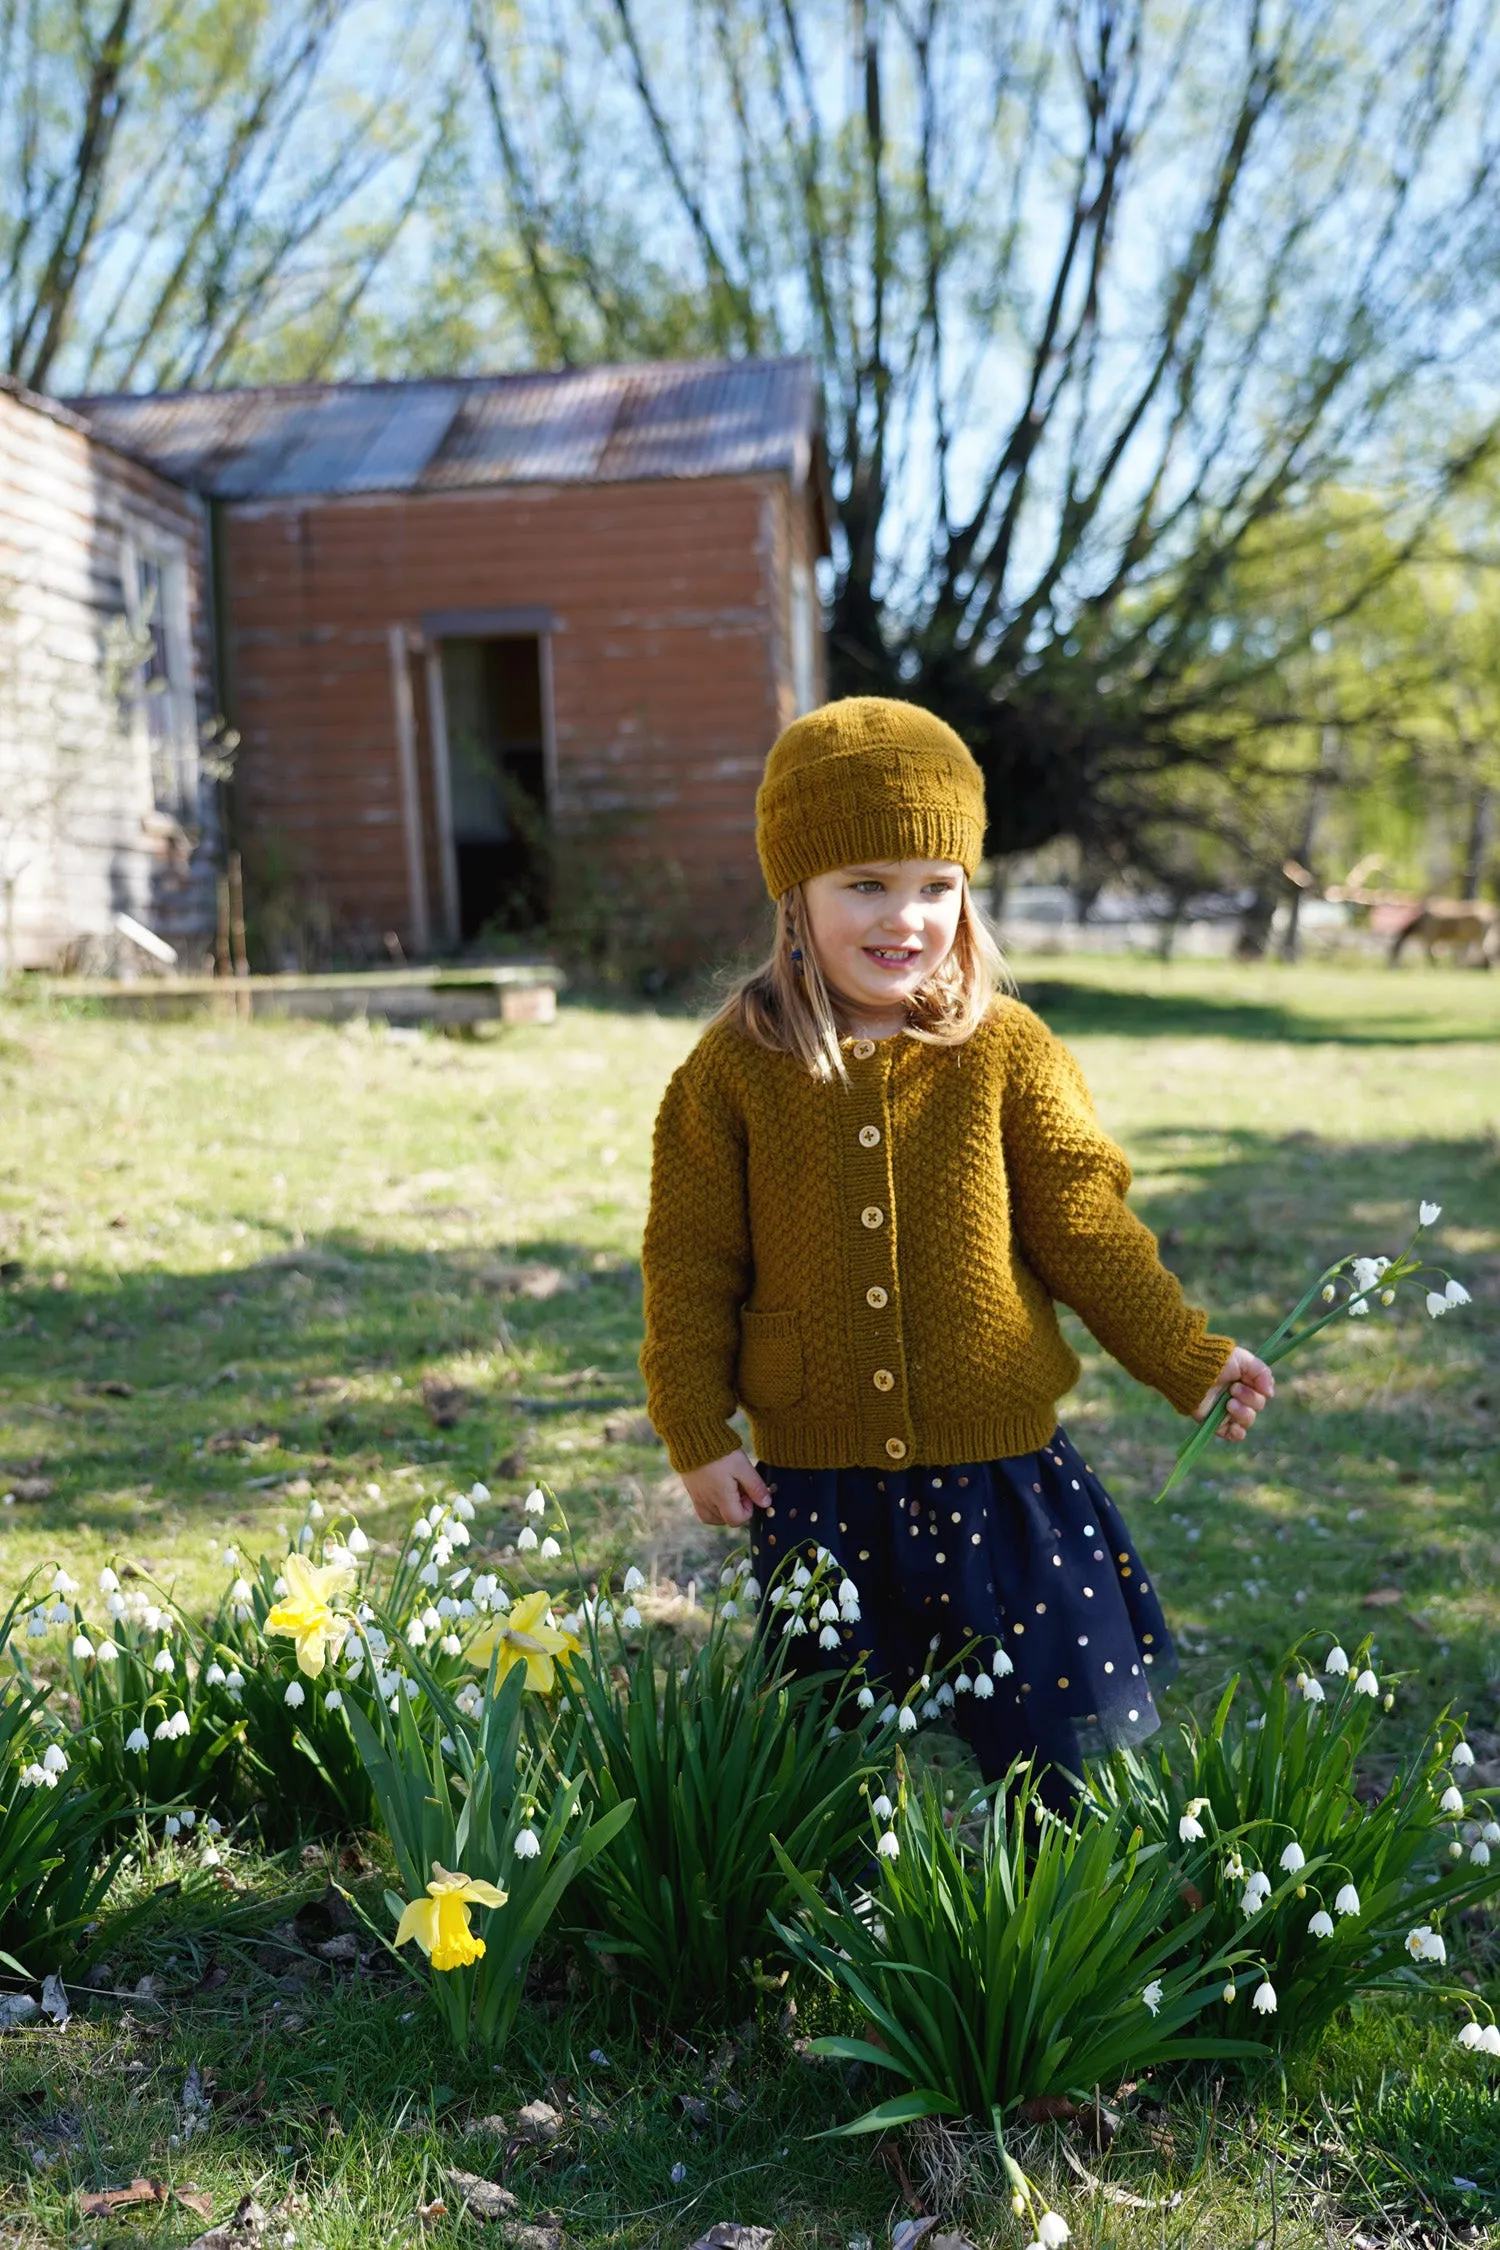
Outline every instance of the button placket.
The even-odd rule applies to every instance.
[[[874,1067],[852,1073],[850,1114],[840,1133],[845,1139],[848,1184],[856,1222],[853,1275],[862,1300],[856,1310],[853,1328],[856,1379],[870,1408],[857,1411],[877,1446],[893,1464],[909,1458],[912,1448],[896,1271],[889,1084],[890,1070],[899,1041],[884,1042]],[[876,1054],[874,1043],[855,1041],[849,1051],[855,1060],[869,1062]]]

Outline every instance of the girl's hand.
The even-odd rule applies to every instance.
[[[1194,1413],[1193,1419],[1202,1423],[1225,1392],[1229,1393],[1224,1420],[1217,1435],[1233,1442],[1244,1441],[1257,1415],[1276,1393],[1272,1368],[1245,1347],[1236,1347],[1230,1354],[1218,1379]]]
[[[741,1526],[750,1521],[754,1506],[767,1507],[772,1495],[743,1450],[738,1450],[682,1476],[697,1519],[706,1524]]]

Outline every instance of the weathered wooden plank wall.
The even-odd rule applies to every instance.
[[[0,383],[0,957],[20,967],[53,966],[79,938],[110,933],[116,911],[129,913],[178,944],[193,967],[213,928],[213,874],[206,847],[192,845],[204,808],[193,800],[163,809],[153,777],[149,723],[141,700],[114,696],[105,651],[127,613],[126,581],[138,556],[167,564],[166,616],[175,681],[162,700],[161,721],[180,750],[191,798],[198,726],[208,707],[201,502],[98,441],[67,411]]]

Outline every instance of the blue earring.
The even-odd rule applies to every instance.
[[[803,974],[803,953],[801,947],[792,947],[790,954],[790,958],[795,970],[799,976]]]

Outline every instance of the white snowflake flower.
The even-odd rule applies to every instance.
[[[175,1662],[170,1649],[163,1648],[157,1652],[152,1661],[152,1670],[159,1674],[170,1675],[175,1671]]]
[[[97,1660],[101,1663],[113,1663],[118,1660],[119,1652],[115,1643],[108,1638],[99,1643],[96,1652]]]
[[[1264,1979],[1252,1995],[1252,2009],[1256,2012],[1264,2014],[1276,2013],[1277,2008],[1277,1996],[1274,1988],[1268,1979]]]
[[[1444,1293],[1446,1301],[1450,1308],[1469,1304],[1472,1300],[1470,1294],[1463,1284],[1451,1277],[1447,1282]]]
[[[1415,1961],[1442,1964],[1446,1963],[1446,1950],[1443,1938],[1429,1925],[1419,1925],[1410,1931],[1405,1942],[1407,1952]]]
[[[302,1707],[306,1700],[305,1691],[299,1681],[293,1680],[287,1686],[284,1693],[284,1703],[294,1709]]]
[[[530,1860],[540,1855],[540,1842],[534,1831],[529,1825],[519,1831],[514,1840],[513,1849],[518,1858]]]
[[[349,1531],[346,1542],[350,1552],[356,1556],[362,1556],[369,1551],[369,1541],[367,1536],[359,1526],[355,1525]]]
[[[1491,1858],[1491,1850],[1489,1845],[1481,1838],[1471,1844],[1468,1855],[1471,1863],[1483,1866],[1489,1866]]]
[[[59,1745],[50,1743],[44,1753],[42,1762],[47,1772],[54,1775],[62,1773],[68,1769],[68,1759]]]
[[[902,1706],[898,1716],[898,1728],[900,1732],[907,1733],[916,1731],[918,1722],[916,1712],[909,1706]]]
[[[74,1636],[71,1652],[74,1659],[81,1661],[95,1656],[96,1650],[86,1633],[80,1632]]]
[[[1325,1660],[1324,1669],[1327,1674],[1341,1677],[1347,1675],[1350,1669],[1349,1660],[1346,1653],[1340,1645],[1336,1644],[1330,1650]]]
[[[1419,1221],[1422,1228],[1434,1225],[1441,1214],[1442,1205],[1424,1199],[1419,1205]]]
[[[1322,1939],[1334,1934],[1334,1924],[1332,1918],[1325,1910],[1320,1909],[1311,1917],[1308,1927],[1309,1935]]]
[[[1457,1787],[1450,1784],[1441,1795],[1439,1802],[1440,1810],[1446,1814],[1455,1816],[1463,1814],[1464,1800],[1461,1792]]]
[[[985,1673],[978,1673],[974,1679],[973,1692],[977,1700],[988,1700],[994,1696],[994,1685],[991,1676]]]
[[[1461,2028],[1455,2041],[1460,2047],[1471,2051],[1484,2049],[1484,2026],[1472,2019]]]
[[[867,1684],[861,1688],[856,1699],[857,1707],[864,1712],[873,1709],[875,1698],[873,1692]]]
[[[628,1596],[644,1588],[647,1583],[646,1577],[637,1566],[632,1565],[627,1570],[622,1581],[624,1594]]]
[[[1454,1746],[1450,1754],[1450,1764],[1457,1769],[1471,1767],[1475,1761],[1475,1754],[1466,1740],[1460,1740]]]
[[[1354,1683],[1354,1692],[1374,1698],[1379,1696],[1379,1681],[1373,1670],[1366,1668],[1359,1673]]]
[[[540,1553],[543,1560],[551,1561],[561,1557],[562,1549],[556,1538],[549,1535],[541,1544]]]
[[[642,1629],[642,1614],[634,1603],[630,1603],[623,1612],[621,1618],[622,1628],[627,1631],[636,1631]]]
[[[1305,1866],[1305,1854],[1297,1842],[1291,1841],[1281,1853],[1279,1863],[1281,1868],[1288,1873],[1296,1873]]]
[[[875,1818],[889,1822],[893,1816],[893,1805],[888,1795],[883,1792],[872,1801],[871,1811]]]
[[[546,1496],[539,1488],[533,1487],[526,1497],[524,1503],[524,1509],[527,1514],[540,1516],[546,1511]]]
[[[1427,1291],[1425,1298],[1426,1311],[1434,1320],[1445,1315],[1450,1308],[1448,1299],[1445,1294],[1435,1291]]]
[[[894,1861],[899,1855],[900,1849],[899,1841],[893,1829],[887,1829],[879,1838],[876,1848],[878,1856]]]
[[[343,1708],[343,1698],[340,1690],[334,1688],[327,1692],[324,1699],[324,1708],[330,1712],[336,1712]]]
[[[1311,1704],[1320,1705],[1326,1701],[1325,1692],[1320,1682],[1309,1674],[1300,1681],[1301,1691],[1305,1701]]]
[[[1357,1916],[1361,1910],[1360,1898],[1356,1886],[1351,1882],[1343,1885],[1336,1894],[1334,1902],[1334,1912],[1340,1916]]]
[[[112,1568],[106,1567],[100,1571],[97,1583],[101,1594],[117,1593],[120,1588],[120,1581]]]

